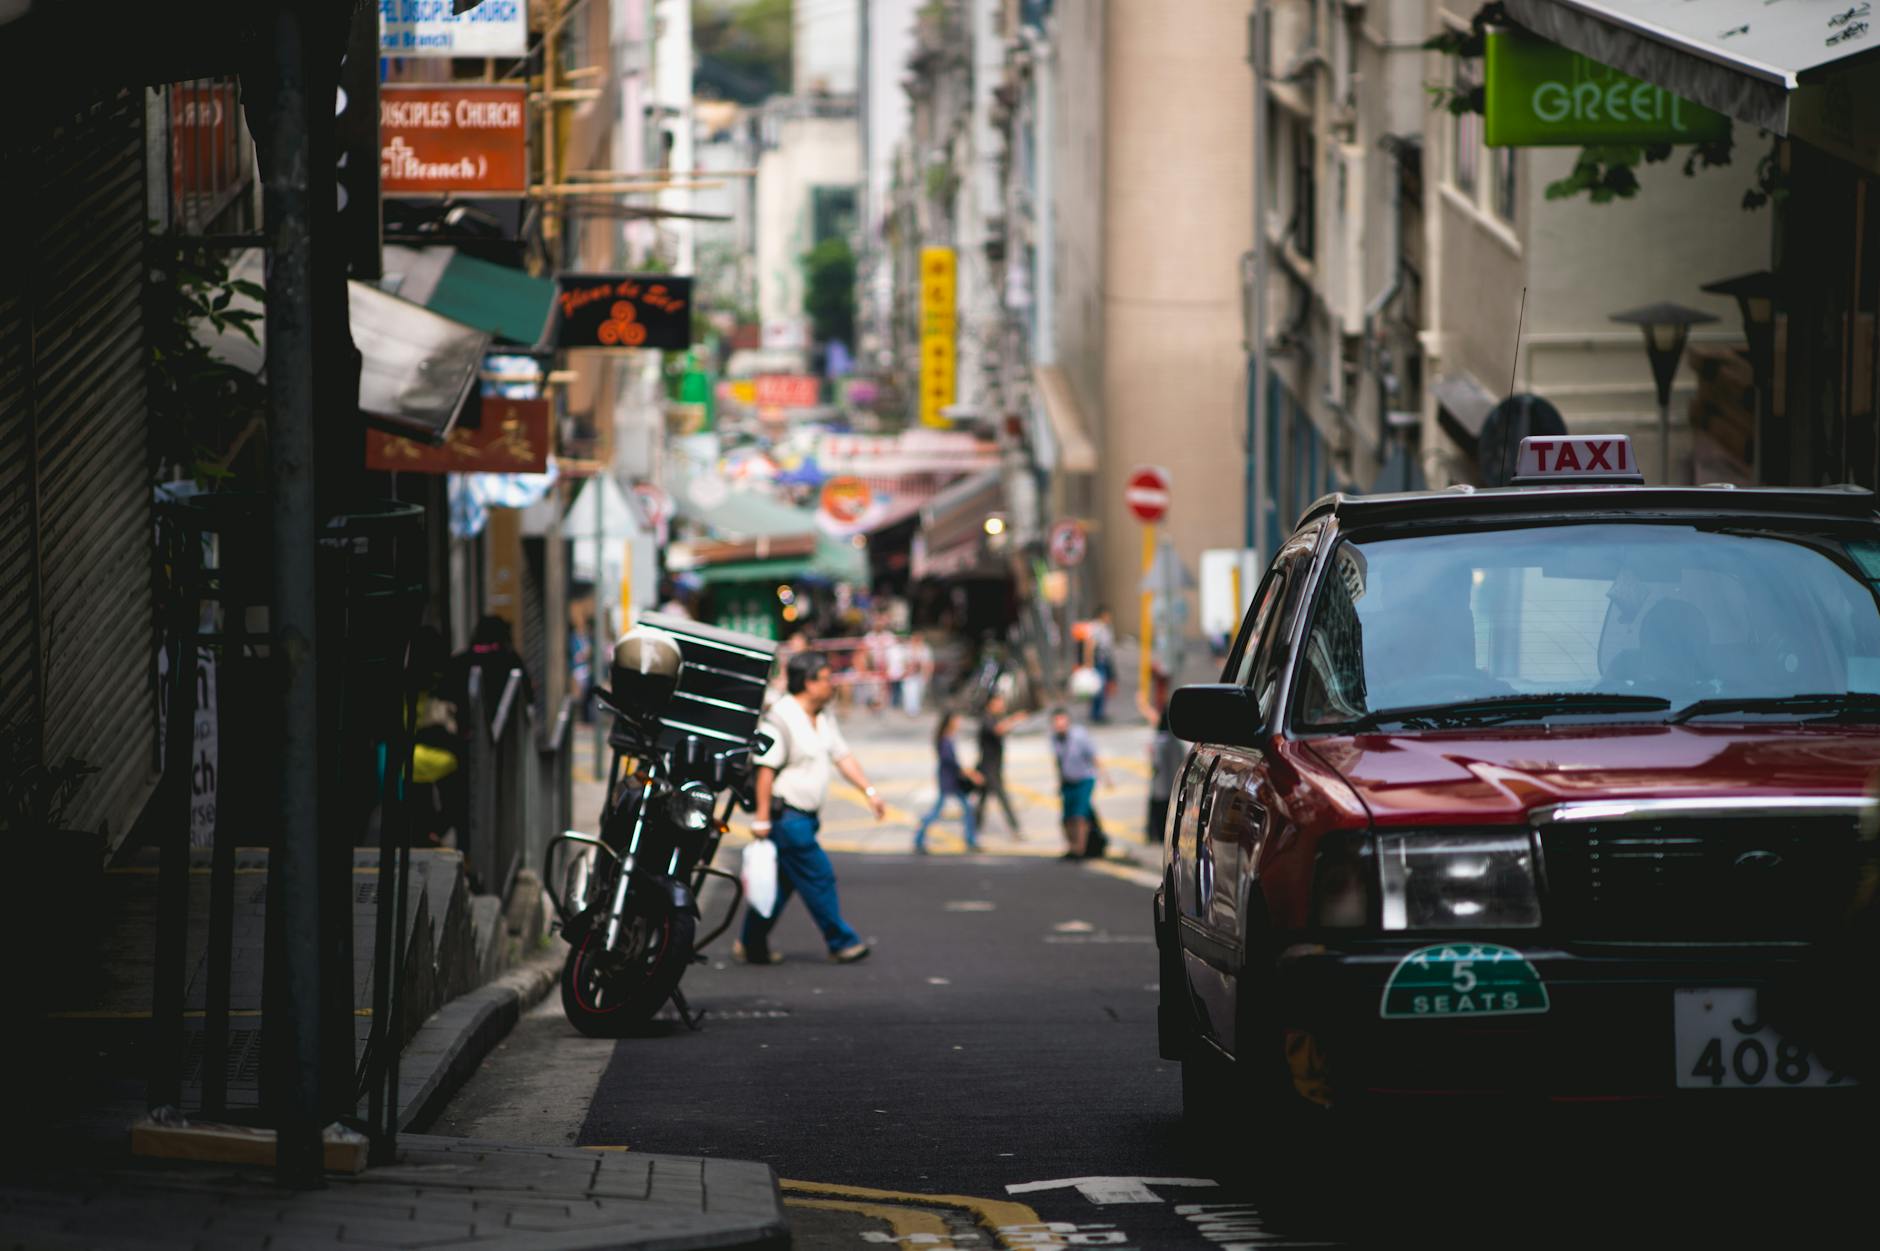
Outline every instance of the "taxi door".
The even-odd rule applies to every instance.
[[[1220,746],[1216,750],[1198,815],[1194,874],[1198,949],[1207,953],[1218,974],[1196,985],[1218,985],[1222,1000],[1207,1005],[1217,1038],[1232,1049],[1233,986],[1244,952],[1244,903],[1261,845],[1271,826],[1270,788],[1267,777],[1268,753],[1264,747]],[[1273,726],[1278,713],[1282,680],[1290,659],[1293,625],[1301,610],[1319,532],[1316,526],[1290,539],[1276,560],[1271,584],[1265,588],[1256,627],[1228,680],[1249,686],[1266,725]]]
[[[1211,825],[1215,798],[1214,775],[1223,754],[1217,745],[1201,742],[1193,744],[1174,792],[1169,874],[1174,889],[1173,912],[1180,920],[1180,928],[1192,934],[1200,929],[1213,895],[1212,860],[1203,871],[1200,853],[1205,841],[1202,833]],[[1278,601],[1279,567],[1275,561],[1257,589],[1220,680],[1236,682],[1257,651],[1263,629]]]

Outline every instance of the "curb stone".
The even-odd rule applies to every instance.
[[[400,1131],[420,1132],[429,1126],[525,1012],[541,1001],[556,984],[563,961],[561,953],[553,950],[514,969],[486,985],[451,1000],[429,1016],[405,1048],[401,1058]]]

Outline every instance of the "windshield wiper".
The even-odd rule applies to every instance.
[[[1562,713],[1584,713],[1658,711],[1670,708],[1670,700],[1657,696],[1593,692],[1512,693],[1466,701],[1378,710],[1338,728],[1356,732],[1393,724],[1437,729],[1447,725],[1482,724]]]
[[[1864,692],[1827,692],[1768,697],[1721,697],[1698,700],[1680,709],[1667,720],[1674,724],[1683,723],[1695,717],[1736,712],[1750,713],[1815,712],[1833,716],[1859,714],[1880,719],[1880,695]]]

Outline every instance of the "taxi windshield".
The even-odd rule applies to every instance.
[[[1724,714],[1799,718],[1838,715],[1880,720],[1880,613],[1872,581],[1880,576],[1880,543],[1744,527],[1714,528],[1652,523],[1586,523],[1344,541],[1335,549],[1314,608],[1296,679],[1295,728],[1307,731],[1353,730],[1397,724],[1425,727],[1529,721],[1562,716],[1673,720]]]

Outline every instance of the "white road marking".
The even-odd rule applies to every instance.
[[[989,912],[995,910],[996,905],[990,901],[974,900],[955,900],[944,903],[944,910],[949,912],[976,913]]]
[[[1070,920],[1053,926],[1054,932],[1067,934],[1080,933],[1089,933],[1094,932],[1095,928],[1092,924],[1081,920]]]
[[[1015,1195],[1067,1188],[1074,1188],[1093,1204],[1108,1205],[1154,1203],[1166,1202],[1149,1187],[1156,1186],[1213,1187],[1219,1185],[1213,1179],[1149,1177],[1114,1177],[1092,1176],[1015,1184],[1006,1186],[1007,1193]]]

